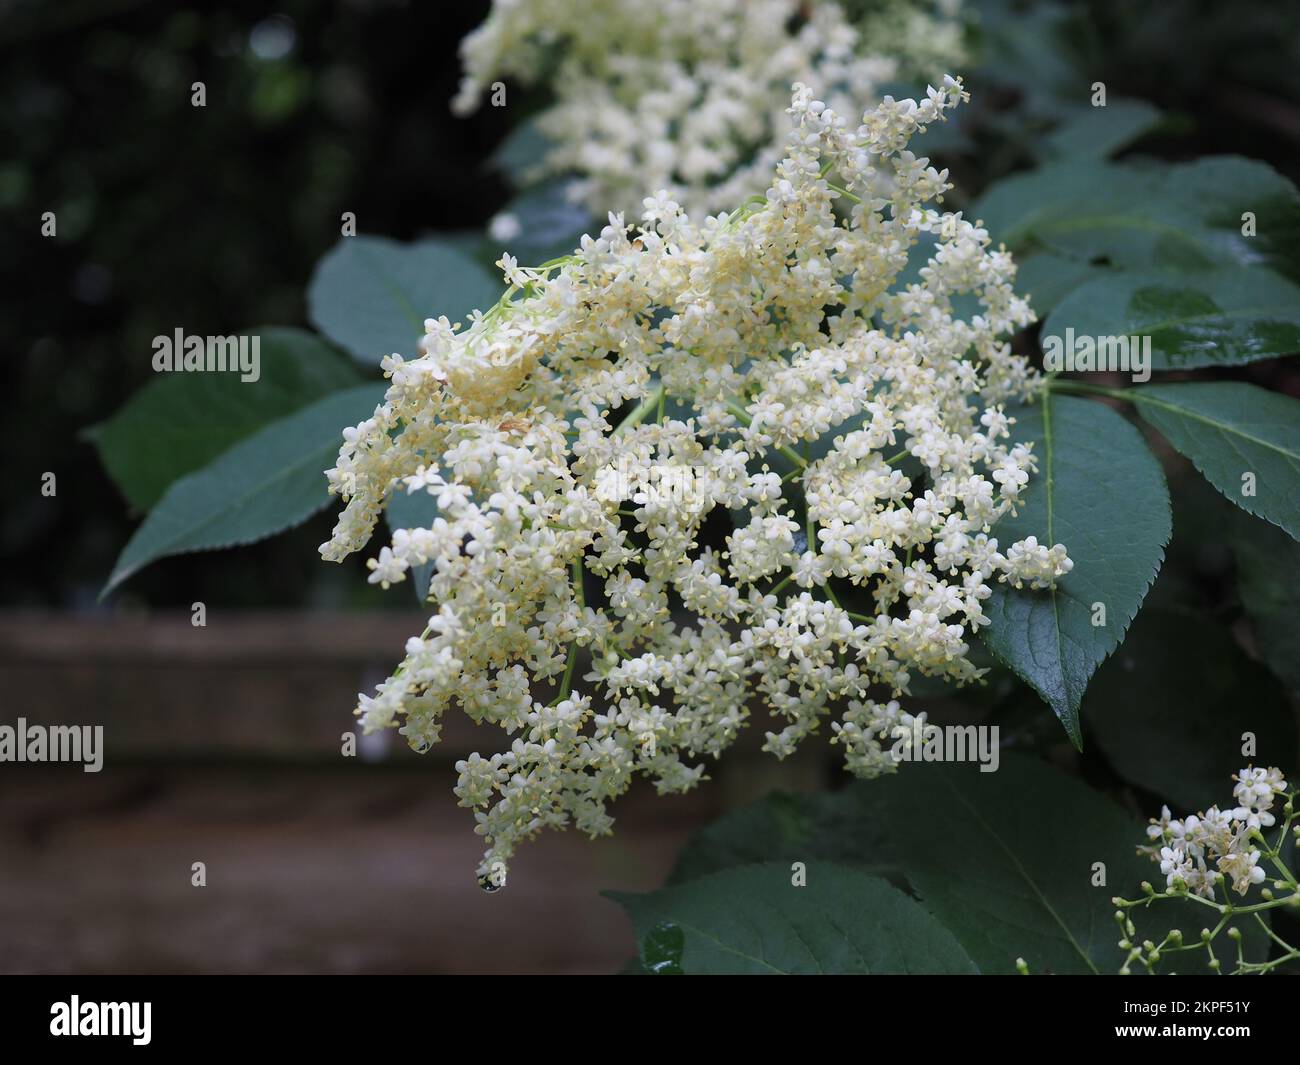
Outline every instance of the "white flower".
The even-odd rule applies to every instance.
[[[1181,848],[1162,847],[1159,853],[1161,873],[1166,874],[1168,886],[1173,886],[1176,881],[1181,880],[1185,881],[1191,875],[1192,867]]]
[[[1191,890],[1208,898],[1214,898],[1214,885],[1226,877],[1240,895],[1246,895],[1252,885],[1263,883],[1267,877],[1265,868],[1258,864],[1262,853],[1249,845],[1258,831],[1275,823],[1269,810],[1277,796],[1286,794],[1287,784],[1278,768],[1262,769],[1247,767],[1233,777],[1237,783],[1233,795],[1245,805],[1224,811],[1214,805],[1203,813],[1176,820],[1165,806],[1160,818],[1152,820],[1146,830],[1152,845],[1139,848],[1159,863],[1170,887],[1179,879]]]
[[[427,529],[397,529],[369,563],[375,583],[400,582],[411,567],[433,564],[427,599],[437,609],[390,679],[357,707],[364,729],[399,727],[418,750],[434,743],[449,708],[501,731],[508,749],[460,763],[457,793],[489,844],[479,874],[505,867],[518,844],[548,827],[610,832],[608,804],[641,775],[665,793],[695,786],[760,705],[777,721],[764,746],[781,758],[828,723],[851,771],[864,777],[897,771],[893,730],[918,722],[901,706],[917,673],[964,685],[982,675],[967,655],[995,579],[1046,587],[1071,568],[1064,547],[1030,539],[1001,548],[987,531],[1016,501],[1035,468],[1003,404],[1036,396],[1043,382],[1004,341],[1033,318],[1011,289],[1014,266],[977,225],[928,205],[948,188],[945,176],[906,150],[910,138],[965,98],[953,79],[919,102],[887,100],[853,125],[800,84],[792,95],[790,141],[765,201],[701,222],[664,194],[645,204],[646,228],[628,231],[619,215],[569,259],[538,270],[501,258],[513,297],[461,329],[430,319],[418,360],[391,359],[385,402],[345,436],[328,482],[346,503],[322,556],[336,561],[363,547],[395,494],[425,491],[439,512]],[[1189,841],[1181,859],[1193,888],[1207,882]],[[1273,779],[1250,777],[1248,798],[1260,812]],[[918,247],[926,247],[917,282],[898,280]],[[979,315],[956,314],[951,300],[965,293],[981,303]],[[826,177],[858,199],[846,213]],[[731,529],[710,543],[705,523]]]
[[[400,554],[396,554],[388,547],[383,547],[377,559],[368,560],[367,566],[372,571],[368,579],[369,583],[379,583],[384,588],[388,588],[393,583],[403,581],[408,564]]]
[[[537,173],[577,173],[576,193],[599,215],[612,207],[636,218],[647,196],[651,223],[662,217],[670,199],[698,220],[762,191],[782,156],[785,110],[794,81],[835,88],[825,103],[816,100],[809,113],[849,112],[879,99],[882,86],[907,76],[927,77],[963,59],[962,27],[957,0],[928,5],[917,0],[885,0],[852,14],[836,2],[793,0],[604,0],[596,4],[561,0],[496,0],[486,21],[461,42],[465,75],[452,108],[463,114],[473,110],[502,76],[532,85],[545,77],[555,100],[536,120],[550,147],[532,169]],[[518,220],[502,214],[491,225],[492,238],[507,242],[518,235]],[[776,183],[780,196],[794,196],[795,181],[784,175]],[[905,181],[919,181],[920,164],[908,159]]]

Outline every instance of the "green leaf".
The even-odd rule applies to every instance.
[[[665,923],[654,927],[646,937],[638,960],[643,974],[656,975],[682,975],[681,959],[685,948],[685,938],[681,929],[674,925]]]
[[[1159,276],[1126,273],[1098,278],[1072,290],[1055,308],[1043,326],[1043,337],[1064,337],[1067,328],[1089,337],[1150,338],[1152,370],[1176,370],[1218,365],[1236,365],[1300,352],[1300,287],[1267,269],[1237,268],[1189,275]]]
[[[1018,293],[1029,298],[1034,312],[1041,317],[1047,314],[1080,285],[1097,278],[1108,276],[1111,272],[1108,268],[1094,266],[1079,260],[1047,252],[1041,252],[1027,255],[1019,261],[1015,287]]]
[[[126,405],[92,434],[105,466],[131,505],[143,511],[153,506],[173,481],[203,466],[254,430],[327,394],[357,384],[360,378],[352,364],[314,334],[294,328],[265,327],[242,334],[259,338],[260,374],[257,381],[243,382],[235,372],[173,373],[159,376],[133,396]]]
[[[1283,395],[1243,382],[1195,382],[1144,386],[1124,391],[1145,418],[1227,498],[1244,510],[1285,529],[1291,536],[1300,540],[1300,402]]]
[[[723,817],[691,839],[674,871],[672,882],[711,871],[706,883],[737,862],[770,862],[788,878],[791,861],[806,862],[811,880],[820,862],[840,862],[858,869],[887,862],[900,870],[927,910],[950,931],[983,974],[1012,974],[1017,957],[1025,957],[1032,973],[1115,973],[1124,961],[1110,899],[1116,894],[1139,898],[1141,881],[1158,877],[1158,868],[1134,849],[1146,840],[1144,825],[1079,780],[1026,755],[1004,753],[996,772],[982,773],[974,765],[914,763],[883,779],[856,782],[833,794],[772,797]],[[1171,924],[1193,933],[1204,921],[1199,905],[1173,902],[1138,928],[1157,939]],[[1242,924],[1247,958],[1257,960],[1268,952],[1254,921]],[[1094,884],[1097,862],[1104,863],[1106,883]]]
[[[1064,544],[1075,566],[1050,590],[1015,589],[998,582],[984,608],[991,623],[980,631],[986,647],[1044,698],[1077,746],[1082,743],[1077,711],[1091,675],[1119,644],[1160,567],[1171,530],[1170,502],[1162,470],[1134,426],[1105,405],[1049,394],[1037,405],[1019,410],[1016,439],[1033,443],[1039,467],[1029,484],[1017,514],[1004,517],[993,530],[1002,548],[1033,534],[1046,545]],[[1104,623],[1093,625],[1094,619],[1097,603],[1104,607]]]
[[[445,315],[453,322],[464,321],[473,309],[485,310],[495,304],[505,285],[453,242],[433,238],[407,245],[381,237],[346,236],[318,263],[308,291],[308,313],[313,324],[362,363],[374,366],[392,352],[413,357],[424,334],[424,320]]]
[[[1075,163],[1085,159],[1104,159],[1131,145],[1160,124],[1162,115],[1159,109],[1144,100],[1128,99],[1112,99],[1103,107],[1087,107],[1069,119],[1041,141],[1041,153],[1044,158]]]
[[[1042,250],[1095,265],[1148,272],[1194,272],[1242,266],[1268,266],[1294,280],[1300,280],[1300,263],[1293,251],[1300,238],[1300,197],[1292,183],[1263,163],[1224,155],[1174,165],[1148,161],[1060,163],[1005,179],[992,186],[966,214],[983,220],[995,240],[1005,241],[1017,254]],[[1253,217],[1257,235],[1247,237],[1242,231],[1246,212]]]
[[[1133,890],[1153,868],[1133,851],[1144,838],[1143,829],[1117,807],[1076,780],[1027,757],[1006,757],[996,773],[980,773],[971,765],[905,765],[897,775],[901,802],[908,796],[925,803],[944,830],[942,845],[926,832],[899,840],[907,880],[933,914],[954,933],[983,973],[1011,973],[1017,957],[1024,957],[1036,973],[1114,972],[1122,962],[1110,899],[1117,891]],[[1106,884],[1094,886],[1092,879],[1094,862],[1106,863]]]
[[[864,872],[891,878],[898,874],[898,859],[888,823],[875,803],[883,793],[857,784],[844,792],[797,795],[774,795],[757,804],[732,812],[693,834],[680,853],[669,878],[669,884],[681,883],[736,866],[774,861],[788,864],[812,859],[851,865]]]
[[[329,503],[324,471],[333,465],[341,443],[342,429],[368,418],[385,393],[383,384],[369,384],[333,394],[270,424],[230,448],[209,465],[176,481],[126,544],[101,595],[105,595],[137,571],[157,559],[182,553],[251,543],[297,525]]]
[[[647,970],[667,962],[687,974],[973,974],[976,969],[951,934],[939,924],[919,904],[885,882],[841,865],[808,862],[806,886],[794,887],[790,865],[776,863],[741,867],[644,895],[609,893],[630,914]]]
[[[1015,958],[1025,956],[1034,972],[1081,973],[1116,970],[1123,961],[1109,899],[1115,892],[1133,891],[1153,867],[1133,851],[1144,838],[1143,827],[1109,801],[1068,776],[1024,755],[1004,754],[996,772],[981,773],[973,766],[930,763],[903,765],[895,776],[857,782],[834,794],[774,797],[720,819],[691,840],[673,874],[674,882],[700,868],[703,860],[722,870],[727,860],[770,861],[787,870],[791,861],[839,861],[857,868],[884,860],[900,870],[927,907],[951,930],[983,973],[1014,973]],[[1092,886],[1092,865],[1106,862],[1109,888]],[[917,826],[943,825],[941,839]],[[785,834],[772,836],[770,825],[787,824]]]
[[[1205,617],[1148,607],[1135,622],[1122,647],[1097,672],[1084,703],[1084,717],[1098,746],[1119,773],[1139,787],[1156,792],[1184,811],[1201,810],[1231,798],[1231,775],[1252,759],[1241,754],[1243,733],[1253,733],[1259,746],[1255,762],[1291,769],[1297,730],[1283,691],[1270,674],[1248,658],[1225,629]]]
[[[1297,624],[1297,606],[1300,602],[1300,543],[1275,527],[1237,511],[1232,530],[1238,569],[1238,584],[1242,603],[1250,619],[1256,647],[1264,660],[1293,693],[1300,694],[1300,628]]]

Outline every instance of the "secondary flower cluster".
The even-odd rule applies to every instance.
[[[329,484],[347,503],[322,556],[337,561],[366,545],[387,502],[398,493],[429,493],[440,515],[425,528],[399,529],[371,562],[371,580],[389,586],[432,563],[428,598],[437,608],[395,673],[357,708],[365,730],[397,726],[417,750],[438,741],[443,713],[453,706],[505,733],[505,749],[459,762],[457,794],[490,844],[479,873],[497,881],[520,840],[569,823],[595,836],[611,829],[607,805],[640,773],[666,793],[692,788],[760,705],[778,722],[765,747],[783,757],[828,718],[855,774],[893,771],[890,730],[914,720],[901,706],[913,674],[976,681],[967,645],[996,579],[1043,588],[1071,568],[1064,548],[1028,540],[1002,548],[989,530],[1020,498],[1035,464],[1029,448],[1014,442],[1007,404],[1033,397],[1043,381],[1004,339],[1033,318],[1013,289],[1014,263],[977,224],[931,206],[949,187],[946,176],[907,149],[909,139],[966,98],[959,81],[947,78],[921,102],[886,100],[853,125],[797,84],[789,147],[766,192],[737,212],[694,221],[665,193],[646,199],[639,229],[615,215],[571,257],[531,270],[503,257],[506,295],[462,330],[431,319],[418,359],[386,358],[391,385],[372,418],[348,430]],[[611,470],[689,471],[690,492],[610,492]]]
[[[692,215],[724,209],[761,190],[781,157],[790,84],[800,81],[824,87],[830,105],[844,110],[880,99],[882,86],[903,76],[932,77],[962,59],[962,26],[956,14],[960,0],[887,0],[869,5],[820,0],[598,0],[495,0],[489,18],[461,43],[465,75],[453,107],[463,114],[474,109],[496,77],[512,77],[526,84],[546,82],[555,100],[538,118],[538,128],[551,144],[540,169],[580,175],[574,192],[598,215],[612,208],[636,213],[644,194],[663,188]]]
[[[1260,769],[1246,767],[1235,776],[1234,798],[1239,805],[1222,811],[1217,805],[1184,819],[1172,819],[1168,807],[1163,807],[1161,818],[1151,820],[1147,833],[1153,844],[1140,849],[1159,863],[1169,889],[1181,884],[1190,891],[1207,898],[1214,898],[1215,885],[1226,880],[1238,894],[1244,896],[1252,885],[1263,883],[1268,873],[1260,863],[1261,853],[1257,845],[1260,830],[1271,827],[1277,822],[1272,812],[1276,799],[1287,791],[1287,783],[1278,768]]]

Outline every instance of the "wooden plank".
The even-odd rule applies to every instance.
[[[469,812],[455,806],[452,772],[398,773],[381,769],[121,769],[90,776],[61,767],[24,766],[0,774],[0,968],[7,972],[437,972],[476,973],[614,972],[635,952],[631,930],[620,909],[598,894],[603,889],[648,890],[659,884],[689,832],[715,814],[706,795],[662,798],[640,788],[617,806],[617,835],[593,842],[573,833],[549,834],[521,850],[504,890],[487,895],[472,875],[482,848]],[[191,886],[191,865],[206,863],[207,887]]]

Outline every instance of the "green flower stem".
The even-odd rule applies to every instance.
[[[498,300],[483,316],[484,320],[491,320],[502,315],[505,311],[514,301],[514,295],[518,292],[522,292],[526,298],[533,295],[533,287],[531,283],[521,287],[516,285],[510,285],[504,290]],[[548,273],[553,270],[578,261],[579,255],[571,254],[552,259],[541,265],[532,269],[539,273]]]
[[[569,645],[565,669],[562,679],[560,690],[548,705],[554,706],[568,698],[572,690],[573,675],[575,670],[578,647],[576,641]],[[584,609],[586,605],[583,583],[584,568],[583,557],[580,556],[573,561],[571,569],[573,587],[579,607]]]
[[[729,400],[726,405],[729,412],[739,419],[747,427],[752,425],[752,420],[747,411],[737,403]],[[781,454],[792,462],[801,471],[809,465],[805,459],[788,446],[777,449]]]
[[[1100,395],[1122,400],[1126,402],[1136,403],[1137,399],[1127,390],[1110,388],[1073,380],[1065,380],[1053,375],[1049,380],[1049,390],[1058,393],[1071,393],[1087,395]]]
[[[660,409],[664,395],[664,386],[662,382],[656,382],[654,387],[614,430],[613,435],[617,436],[640,425],[653,410]]]
[[[1284,940],[1274,932],[1268,923],[1260,915],[1255,914],[1254,919],[1269,938],[1280,946],[1292,956],[1297,956],[1300,952],[1293,946]]]
[[[1230,902],[1221,903],[1190,892],[1158,892],[1139,900],[1129,900],[1119,899],[1113,900],[1120,908],[1147,907],[1159,900],[1180,900],[1191,901],[1211,908],[1227,917],[1252,914],[1294,904],[1290,895],[1282,896],[1267,901],[1246,906],[1236,905]]]
[[[778,595],[793,578],[793,574],[789,574],[765,594],[768,595]]]

